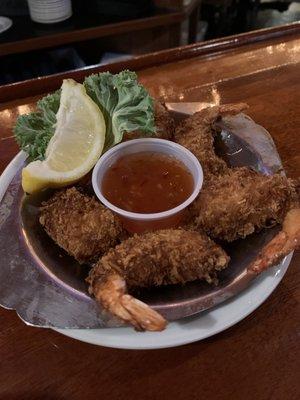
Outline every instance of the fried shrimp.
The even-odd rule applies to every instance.
[[[144,234],[140,236],[136,235],[124,241],[101,258],[92,270],[88,279],[90,286],[89,290],[102,305],[106,309],[126,322],[131,323],[137,330],[161,330],[165,328],[166,322],[158,313],[145,304],[127,294],[127,291],[138,287],[148,287],[182,283],[202,279],[212,283],[216,278],[216,273],[228,266],[229,258],[223,249],[212,241],[204,234],[179,229],[175,230],[169,229]]]
[[[122,228],[117,218],[113,215],[111,211],[102,206],[95,198],[84,195],[74,187],[58,192],[46,202],[43,203],[40,212],[40,222],[49,236],[61,247],[81,263],[91,262],[95,261],[113,246],[117,244],[120,236],[122,232]]]
[[[213,176],[216,176],[224,174],[228,168],[224,160],[223,160],[215,154],[214,143],[214,136],[216,132],[215,122],[223,116],[237,114],[248,108],[247,104],[240,103],[242,104],[232,104],[210,107],[197,112],[180,123],[175,130],[175,141],[190,150],[198,159],[202,166],[206,182]]]
[[[175,129],[174,120],[170,113],[167,109],[164,104],[158,101],[154,101],[155,119],[156,132],[155,136],[164,139],[170,140],[173,138]]]
[[[299,201],[297,190],[297,182],[277,174],[270,176],[263,175],[256,172],[245,167],[228,170],[226,175],[216,177],[203,188],[195,202],[191,205],[190,210],[193,217],[193,226],[204,230],[210,237],[230,242],[239,238],[244,238],[248,235],[263,228],[272,226],[282,222],[287,212],[292,208],[298,207]]]

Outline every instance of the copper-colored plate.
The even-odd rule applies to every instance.
[[[15,309],[23,320],[32,325],[47,327],[70,328],[92,328],[110,326],[118,326],[119,322],[102,311],[92,298],[88,295],[84,279],[88,272],[88,267],[81,266],[56,245],[45,233],[38,222],[38,208],[41,201],[49,195],[48,191],[41,195],[24,197],[20,184],[20,165],[19,170],[10,184],[0,205],[0,242],[5,244],[0,250],[0,304],[5,307]],[[250,284],[254,276],[247,273],[247,267],[259,252],[263,245],[273,237],[279,228],[274,228],[256,234],[227,246],[226,250],[231,257],[230,266],[219,274],[219,286],[212,286],[200,281],[189,283],[183,286],[177,285],[141,291],[138,296],[159,311],[169,320],[173,320],[189,316],[212,307],[240,292]],[[266,131],[242,114],[222,121],[221,126],[223,130],[219,140],[219,150],[231,165],[247,165],[266,174],[273,173],[281,168],[280,160],[272,140]],[[178,108],[170,104],[168,108],[182,112],[191,108],[183,103]],[[195,102],[192,107],[198,107]],[[182,117],[181,113],[176,116]]]

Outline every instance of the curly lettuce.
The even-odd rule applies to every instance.
[[[106,123],[106,135],[105,150],[122,141],[125,132],[139,131],[144,135],[151,135],[155,133],[154,114],[154,105],[153,100],[147,91],[142,85],[138,83],[136,73],[126,70],[114,75],[108,72],[91,75],[85,79],[84,85],[88,94],[100,108],[104,116]]]
[[[43,160],[45,157],[45,153],[49,142],[55,131],[56,119],[56,114],[59,108],[60,100],[60,90],[46,96],[37,102],[37,112],[32,112],[26,115],[20,115],[17,120],[14,129],[14,134],[17,142],[21,149],[28,153],[30,161],[37,160]]]
[[[155,133],[154,114],[154,107],[153,100],[150,96],[147,91],[137,80],[137,75],[133,72],[127,70],[114,75],[108,72],[101,73],[87,77],[84,82],[87,93],[98,106],[101,110],[104,116],[106,124],[106,131],[105,150],[122,141],[125,132],[130,132],[137,131],[144,135],[151,135]],[[41,99],[37,104],[37,111],[26,115],[22,115],[18,117],[14,130],[15,138],[21,149],[28,153],[30,161],[35,160],[44,160],[48,144],[55,131],[56,123],[56,114],[59,108],[60,100],[60,90]]]

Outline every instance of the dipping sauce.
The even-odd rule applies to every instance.
[[[192,194],[194,186],[194,181],[192,175],[182,162],[171,156],[155,152],[141,152],[123,156],[108,168],[103,177],[102,184],[102,193],[109,202],[124,210],[137,213],[156,213],[169,210],[181,204]]]

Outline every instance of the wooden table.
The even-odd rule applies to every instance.
[[[50,330],[32,328],[24,325],[13,311],[0,310],[0,400],[29,399],[122,399],[231,400],[295,400],[300,398],[299,372],[300,368],[299,326],[300,308],[300,252],[294,255],[287,273],[280,285],[263,305],[248,317],[230,329],[204,341],[172,349],[152,351],[126,351],[98,347],[78,342]],[[179,101],[199,101],[210,104],[245,101],[250,105],[249,114],[272,133],[288,175],[292,177],[300,176],[300,98],[300,32],[299,23],[291,26],[263,31],[152,55],[123,64],[116,64],[110,67],[114,71],[124,67],[137,68],[142,81],[150,90],[152,94],[166,100]],[[27,112],[32,108],[33,101],[44,92],[58,87],[62,77],[58,76],[0,88],[1,107],[0,118],[0,143],[1,171],[18,151],[10,135],[17,114]],[[69,73],[79,80],[93,69]]]

